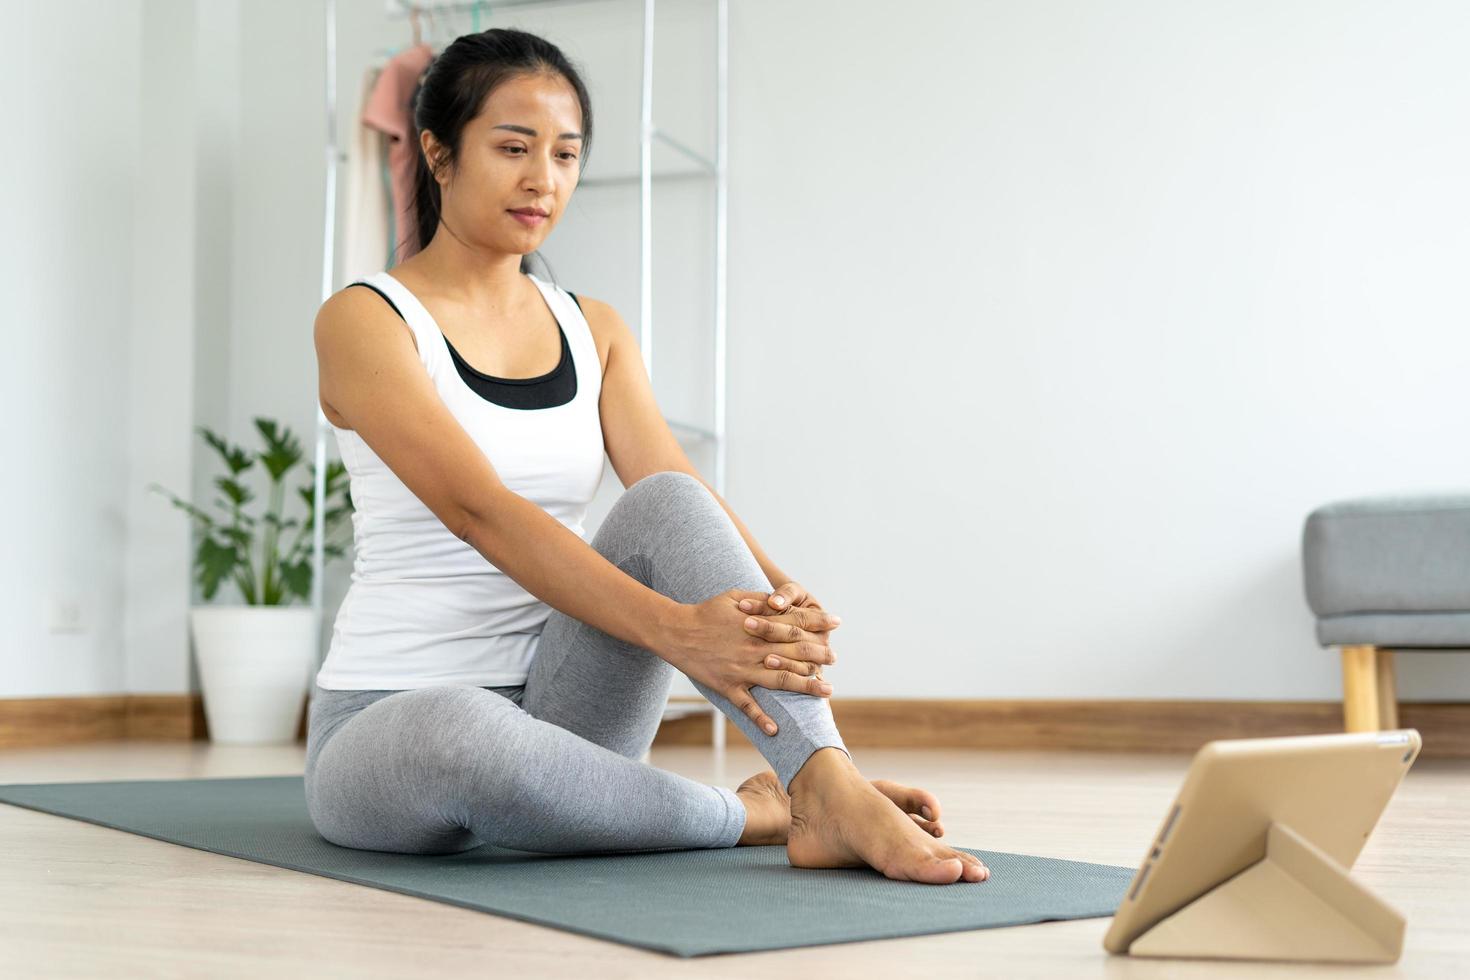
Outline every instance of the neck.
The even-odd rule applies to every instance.
[[[442,223],[427,247],[403,264],[433,283],[436,292],[457,303],[488,312],[513,308],[524,300],[525,281],[520,269],[522,254],[489,250],[465,243],[448,231]]]

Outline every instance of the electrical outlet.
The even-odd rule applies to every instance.
[[[85,631],[84,618],[80,600],[74,598],[53,596],[50,600],[48,617],[50,633],[77,633]]]

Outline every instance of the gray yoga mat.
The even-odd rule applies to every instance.
[[[443,902],[681,956],[801,947],[1112,915],[1132,877],[1132,868],[968,848],[992,869],[989,881],[938,886],[890,880],[870,869],[797,869],[789,866],[782,846],[748,847],[567,856],[516,851],[488,845],[454,855],[418,856],[342,848],[322,839],[309,820],[302,776],[0,785],[0,801],[221,854]]]

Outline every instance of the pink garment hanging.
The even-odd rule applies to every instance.
[[[383,67],[362,110],[362,123],[384,133],[388,143],[387,157],[391,179],[397,239],[393,255],[395,265],[418,252],[414,183],[417,158],[421,152],[413,125],[411,100],[416,86],[435,54],[428,44],[419,43],[393,56]]]
[[[380,130],[364,125],[359,117],[348,144],[346,167],[346,207],[344,217],[341,282],[350,282],[390,267],[392,263],[389,246],[390,232],[390,194],[387,177],[386,149],[387,137]],[[360,104],[366,106],[382,70],[377,66],[369,66],[364,73],[360,89]]]

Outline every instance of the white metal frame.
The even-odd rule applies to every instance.
[[[708,159],[653,124],[653,51],[655,0],[643,0],[643,49],[640,124],[640,168],[637,177],[640,187],[640,347],[648,375],[653,378],[652,241],[653,140],[657,139],[701,166],[695,177],[713,177],[716,194],[714,320],[714,426],[710,429],[670,420],[672,429],[712,443],[715,457],[714,487],[722,496],[726,493],[726,373],[728,140],[728,0],[716,0],[716,113],[715,160]],[[334,293],[337,172],[341,159],[337,141],[336,101],[337,17],[335,0],[325,0],[326,36],[326,187],[322,279],[322,301]],[[323,608],[324,531],[322,518],[325,502],[326,437],[329,425],[318,400],[314,400],[316,416],[312,607],[319,637]],[[482,7],[488,12],[495,8],[574,3],[583,0],[498,0],[494,3],[446,2],[413,3],[408,0],[386,0],[389,16],[406,17],[412,12],[468,12]],[[668,704],[665,718],[707,709],[712,715],[713,745],[718,756],[725,749],[725,727],[723,714],[706,700],[699,704]],[[581,181],[579,187],[628,183],[628,176]],[[318,647],[316,659],[318,668],[324,652]],[[689,175],[671,174],[669,178],[678,179]]]

